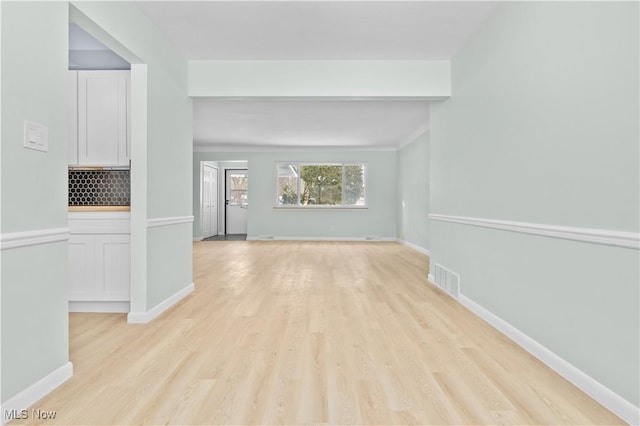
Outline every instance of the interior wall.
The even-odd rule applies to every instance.
[[[101,41],[133,64],[140,62],[147,65],[147,103],[146,156],[137,158],[146,172],[141,190],[132,195],[132,207],[136,196],[146,198],[143,213],[147,219],[183,219],[192,215],[192,101],[187,95],[187,62],[173,47],[165,37],[134,4],[123,2],[72,2],[73,6],[107,35],[107,39]],[[136,302],[136,310],[143,311],[150,309],[177,292],[192,283],[191,243],[192,225],[189,221],[146,228],[143,240],[146,246],[144,257],[138,263],[146,263],[147,281],[141,285],[146,286],[146,292],[136,292],[146,296],[146,300]],[[122,46],[137,58],[131,59],[121,53],[117,46]],[[172,273],[159,274],[167,265],[171,265]],[[132,162],[132,176],[137,165],[134,158]]]
[[[397,154],[397,230],[398,238],[404,241],[426,250],[429,250],[429,222],[427,218],[429,207],[429,131],[427,131],[412,142],[400,149]]]
[[[194,170],[199,170],[200,161],[231,161],[245,158],[248,162],[249,182],[248,238],[258,238],[266,236],[297,238],[362,238],[369,237],[396,238],[396,210],[395,203],[396,181],[396,151],[366,151],[308,150],[303,151],[225,152],[194,152]],[[368,209],[324,209],[320,210],[280,209],[274,208],[276,199],[276,161],[364,161],[368,163],[367,178],[367,195]],[[200,237],[200,217],[198,213],[194,227],[194,238]],[[200,193],[200,179],[194,176],[195,192]]]
[[[186,96],[186,87],[179,84],[161,69],[156,72],[150,72],[148,120],[149,124],[148,163],[148,180],[147,193],[149,218],[167,218],[192,216],[193,191],[191,181],[193,173],[192,168],[192,100]],[[147,301],[148,309],[153,307],[193,282],[192,268],[192,223],[181,223],[168,226],[148,228],[148,266],[149,275]],[[164,274],[159,274],[170,265],[171,270]]]
[[[189,65],[189,95],[196,97],[281,97],[304,98],[349,97],[400,97],[440,99],[451,95],[450,64],[448,60],[422,61],[418,60],[391,61],[385,60],[227,60],[190,60]]]
[[[68,28],[68,3],[1,2],[2,119],[1,172],[1,228],[3,240],[14,233],[67,229],[67,148],[66,91]],[[2,250],[1,267],[1,399],[3,403],[68,362],[67,244],[66,240]],[[43,152],[23,148],[24,119],[48,126],[49,151]]]
[[[430,201],[432,213],[448,215],[638,233],[639,225],[639,69],[638,4],[601,2],[516,2],[503,4],[452,61],[453,97],[431,107]],[[498,316],[636,406],[639,402],[639,262],[637,250],[430,220],[432,260],[460,274],[461,293]]]

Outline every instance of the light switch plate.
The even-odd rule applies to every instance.
[[[37,123],[25,120],[24,123],[24,147],[27,148],[47,152],[48,150],[48,127],[44,125]]]

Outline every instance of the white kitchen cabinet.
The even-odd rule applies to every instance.
[[[112,71],[77,71],[77,162],[71,162],[75,159],[74,148],[75,142],[71,136],[69,140],[70,148],[70,164],[84,166],[129,166],[130,149],[129,138],[130,71],[122,70]],[[69,133],[73,133],[74,128],[70,127]],[[70,116],[74,112],[70,109]]]
[[[67,108],[68,130],[68,164],[74,166],[78,166],[78,89],[78,71],[69,70],[67,78]]]
[[[104,234],[94,236],[95,252],[96,277],[95,286],[96,284],[95,293],[101,300],[118,301],[129,301],[130,297],[130,236],[119,234]]]
[[[128,312],[130,296],[130,243],[129,222],[130,214],[126,212],[80,212],[69,214],[69,226],[71,235],[69,242],[69,309],[75,312]]]
[[[69,256],[69,296],[70,300],[85,300],[92,298],[94,291],[93,286],[95,270],[94,261],[94,237],[91,235],[70,235],[68,250]]]

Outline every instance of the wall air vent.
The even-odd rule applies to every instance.
[[[429,276],[430,280],[436,285],[452,297],[457,299],[460,291],[460,275],[437,263],[434,263],[433,268],[433,274]]]

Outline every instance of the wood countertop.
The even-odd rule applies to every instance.
[[[67,211],[74,212],[87,212],[94,211],[98,212],[113,211],[130,211],[130,206],[69,206]]]

